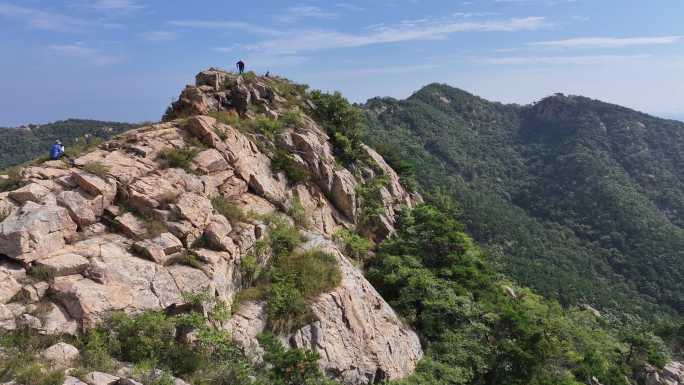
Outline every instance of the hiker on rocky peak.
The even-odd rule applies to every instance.
[[[236,63],[236,64],[239,74],[243,74],[244,72],[245,67],[245,63],[241,60]]]
[[[65,150],[64,146],[61,142],[60,140],[56,140],[54,144],[51,147],[49,152],[49,156],[51,160],[55,160],[59,159],[63,156],[65,155]]]

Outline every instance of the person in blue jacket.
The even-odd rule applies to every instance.
[[[64,156],[65,156],[65,149],[63,145],[60,140],[56,140],[55,142],[50,149],[49,156],[51,160],[57,160]]]

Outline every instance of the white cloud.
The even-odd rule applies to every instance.
[[[170,31],[156,30],[158,31],[147,31],[142,34],[143,39],[153,42],[168,41],[175,40],[177,37],[177,33]]]
[[[116,10],[127,11],[140,9],[145,7],[133,0],[96,0],[90,7],[100,10]]]
[[[472,60],[480,64],[524,66],[537,65],[591,65],[611,63],[619,63],[626,60],[644,59],[652,57],[650,55],[588,55],[584,56],[526,56],[504,57],[478,58],[472,58]]]
[[[684,38],[684,36],[661,36],[659,37],[639,37],[623,38],[601,37],[576,38],[563,40],[547,41],[528,43],[528,46],[548,48],[619,48],[633,46],[660,45],[666,45],[678,43]]]
[[[544,17],[528,17],[503,20],[475,21],[442,21],[422,20],[406,22],[392,26],[379,26],[370,30],[364,34],[350,34],[332,31],[314,30],[285,33],[281,32],[278,37],[245,46],[249,50],[256,51],[265,50],[276,53],[291,53],[339,48],[349,48],[380,44],[427,40],[438,40],[445,39],[452,34],[462,32],[509,32],[538,30],[549,25]]]
[[[77,58],[88,62],[97,66],[103,66],[113,64],[122,60],[121,56],[116,56],[110,55],[98,49],[90,47],[81,42],[76,42],[78,43],[59,45],[52,45],[48,46],[48,49],[53,52],[66,56]]]
[[[199,20],[174,20],[168,22],[169,25],[188,28],[209,29],[235,29],[259,35],[273,35],[277,36],[283,33],[276,30],[255,25],[243,22],[225,21]]]
[[[25,22],[31,28],[50,31],[61,32],[72,32],[81,30],[86,27],[115,28],[121,27],[121,25],[99,20],[90,21],[60,14],[32,8],[17,6],[9,4],[0,3],[0,16]]]
[[[276,16],[275,19],[284,23],[292,23],[300,20],[309,18],[312,19],[318,19],[327,20],[336,19],[339,15],[336,13],[327,11],[315,6],[296,6],[287,8],[284,13]]]
[[[363,11],[366,9],[362,7],[354,4],[344,2],[340,2],[340,3],[335,4],[336,7],[350,11]]]

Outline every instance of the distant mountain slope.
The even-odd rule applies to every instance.
[[[50,146],[56,139],[60,139],[67,147],[85,135],[105,139],[137,126],[125,123],[119,123],[89,120],[70,119],[47,124],[18,128],[0,128],[0,169],[27,161],[46,154]]]
[[[419,185],[428,190],[441,189],[461,203],[464,219],[477,239],[503,251],[503,262],[514,277],[567,304],[587,302],[605,309],[618,309],[649,316],[662,312],[677,313],[684,311],[684,168],[684,123],[660,119],[621,107],[582,97],[556,95],[529,106],[505,105],[490,102],[449,86],[434,84],[426,87],[404,101],[389,99],[372,99],[366,105],[369,128],[366,140],[381,149],[387,156],[413,165]]]

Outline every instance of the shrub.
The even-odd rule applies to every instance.
[[[52,281],[54,278],[54,271],[51,269],[44,266],[32,266],[28,271],[29,275],[39,280],[44,281]]]
[[[335,257],[319,250],[312,250],[302,253],[292,253],[274,261],[268,272],[268,284],[262,288],[263,299],[267,302],[266,313],[271,330],[282,332],[289,332],[305,325],[313,320],[313,316],[308,305],[308,300],[337,286],[341,279],[341,274]]]
[[[374,245],[372,241],[365,238],[355,232],[345,229],[343,229],[335,233],[334,238],[336,242],[347,256],[362,261],[366,259],[370,251]]]
[[[302,123],[302,119],[301,114],[297,111],[289,110],[280,114],[279,119],[283,124],[284,126],[291,127],[300,126]]]
[[[326,378],[321,372],[317,362],[320,358],[318,353],[312,351],[299,349],[291,349],[287,350],[276,336],[270,333],[262,333],[258,338],[259,344],[265,349],[264,360],[268,365],[270,373],[269,374],[270,383],[281,385],[302,385],[300,384],[315,385],[334,384],[335,382]]]
[[[297,162],[293,156],[285,150],[281,149],[276,149],[272,162],[273,169],[277,171],[281,171],[285,173],[289,181],[295,184],[307,181],[311,178],[311,173],[304,166]]]
[[[191,147],[184,147],[182,148],[171,148],[163,150],[160,155],[165,162],[168,167],[175,168],[179,168],[183,169],[187,172],[192,172],[191,165],[192,165],[192,161],[199,151],[197,148]]]
[[[271,141],[274,141],[277,135],[282,131],[283,127],[282,122],[273,119],[265,116],[258,116],[254,119],[249,121],[248,124],[249,128],[262,135]]]
[[[233,223],[244,222],[248,221],[249,219],[248,215],[245,214],[243,210],[228,199],[222,196],[218,196],[212,199],[212,206],[217,212],[225,217]]]
[[[305,209],[302,204],[298,194],[295,193],[288,209],[287,213],[293,220],[296,225],[303,228],[309,228],[311,225],[311,223]]]
[[[198,269],[201,269],[202,265],[202,264],[194,253],[187,251],[183,254],[181,261],[180,262],[180,263],[187,266]]]
[[[278,216],[274,216],[269,219],[270,227],[269,239],[272,252],[276,258],[284,257],[292,253],[296,247],[301,244],[301,236],[298,230],[289,223],[285,218]]]
[[[115,370],[117,363],[111,355],[110,350],[118,350],[117,341],[108,338],[107,333],[100,328],[96,328],[88,331],[78,339],[78,345],[81,356],[81,366],[84,372],[96,371],[107,372],[111,372]]]
[[[357,187],[357,195],[359,199],[359,209],[357,222],[362,229],[373,230],[375,220],[380,216],[384,214],[386,210],[381,192],[383,188],[387,185],[387,178],[383,175],[375,177],[364,184]]]
[[[105,178],[109,175],[110,167],[98,161],[94,161],[86,163],[83,167],[83,170],[89,173],[97,176],[103,178]]]
[[[11,191],[22,187],[23,183],[21,173],[21,169],[17,167],[13,167],[6,170],[7,179],[0,179],[0,192]]]
[[[346,163],[352,163],[358,159],[360,151],[361,139],[363,132],[363,116],[359,109],[353,106],[338,92],[329,94],[316,90],[311,93],[311,98],[316,107],[314,115],[326,130],[331,138],[334,148],[338,156]]]
[[[232,126],[237,128],[242,126],[242,122],[240,116],[235,113],[231,111],[217,111],[211,112],[208,115],[214,118],[220,123]],[[226,138],[221,138],[224,139]]]
[[[167,225],[163,222],[159,220],[148,215],[143,215],[142,218],[146,231],[146,238],[154,238],[168,231]]]
[[[240,268],[243,280],[247,286],[249,285],[257,279],[259,275],[261,268],[256,258],[257,257],[250,253],[241,258],[240,264]]]

